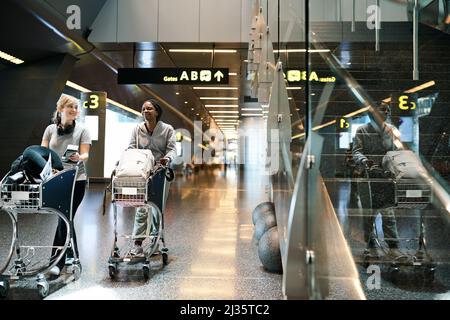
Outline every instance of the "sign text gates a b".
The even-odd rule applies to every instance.
[[[211,84],[228,84],[229,79],[228,68],[122,68],[118,70],[118,84],[164,84],[183,85],[202,84],[206,85]]]

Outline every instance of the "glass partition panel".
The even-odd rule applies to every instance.
[[[450,264],[450,236],[449,157],[450,153],[449,132],[450,115],[448,103],[450,99],[449,63],[450,36],[439,30],[413,21],[421,7],[407,6],[395,1],[376,1],[326,1],[309,1],[309,88],[308,99],[312,114],[311,155],[315,155],[314,166],[319,170],[308,175],[316,185],[310,187],[309,229],[313,232],[311,248],[315,255],[314,276],[315,291],[333,297],[333,290],[346,283],[341,281],[352,267],[338,268],[330,258],[348,251],[352,255],[356,271],[365,296],[371,299],[448,299]],[[345,237],[346,248],[337,248],[335,253],[327,252],[328,260],[319,259],[325,245],[328,250],[333,247],[322,243],[323,237],[331,231],[320,226],[321,204],[312,190],[326,191],[340,228],[332,230],[336,235]],[[330,13],[334,4],[339,9],[334,16]],[[325,78],[336,80],[321,82],[320,72]],[[314,143],[315,134],[320,138]],[[322,182],[324,189],[317,188]],[[327,91],[332,82],[333,88]]]

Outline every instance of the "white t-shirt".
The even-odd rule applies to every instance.
[[[82,125],[77,123],[74,129],[70,134],[58,135],[57,128],[57,124],[51,124],[46,128],[43,136],[43,140],[47,140],[49,143],[49,148],[57,153],[61,157],[63,156],[67,148],[70,144],[79,146],[82,144],[87,144],[91,145],[92,141],[88,129]],[[87,178],[85,167],[85,163],[82,163],[79,168],[77,180],[86,180]],[[70,167],[74,165],[69,163],[64,163],[64,167]]]

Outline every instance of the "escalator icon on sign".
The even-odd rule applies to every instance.
[[[209,82],[210,82],[212,78],[212,74],[210,70],[201,70],[200,73],[200,81]]]

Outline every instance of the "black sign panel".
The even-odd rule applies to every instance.
[[[85,93],[83,92],[80,96],[81,103],[82,107],[87,110],[85,110],[86,114],[96,114],[102,110],[106,108],[107,101],[107,97],[106,92],[89,92]]]
[[[340,132],[345,132],[349,130],[350,126],[349,119],[347,118],[341,117],[336,119],[337,127],[337,131]]]
[[[118,70],[118,84],[158,84],[179,85],[188,84],[186,85],[197,84],[201,84],[206,85],[211,84],[228,84],[229,79],[228,72],[228,68],[122,68]]]
[[[395,93],[391,95],[391,111],[392,115],[397,116],[395,115],[402,116],[407,116],[412,115],[415,111],[417,107],[417,94],[415,93],[410,94],[406,93]]]
[[[285,79],[292,85],[296,83],[304,82],[308,80],[311,82],[322,82],[320,83],[336,82],[336,77],[328,70],[311,70],[308,77],[306,70],[296,69],[287,69],[284,74]]]

